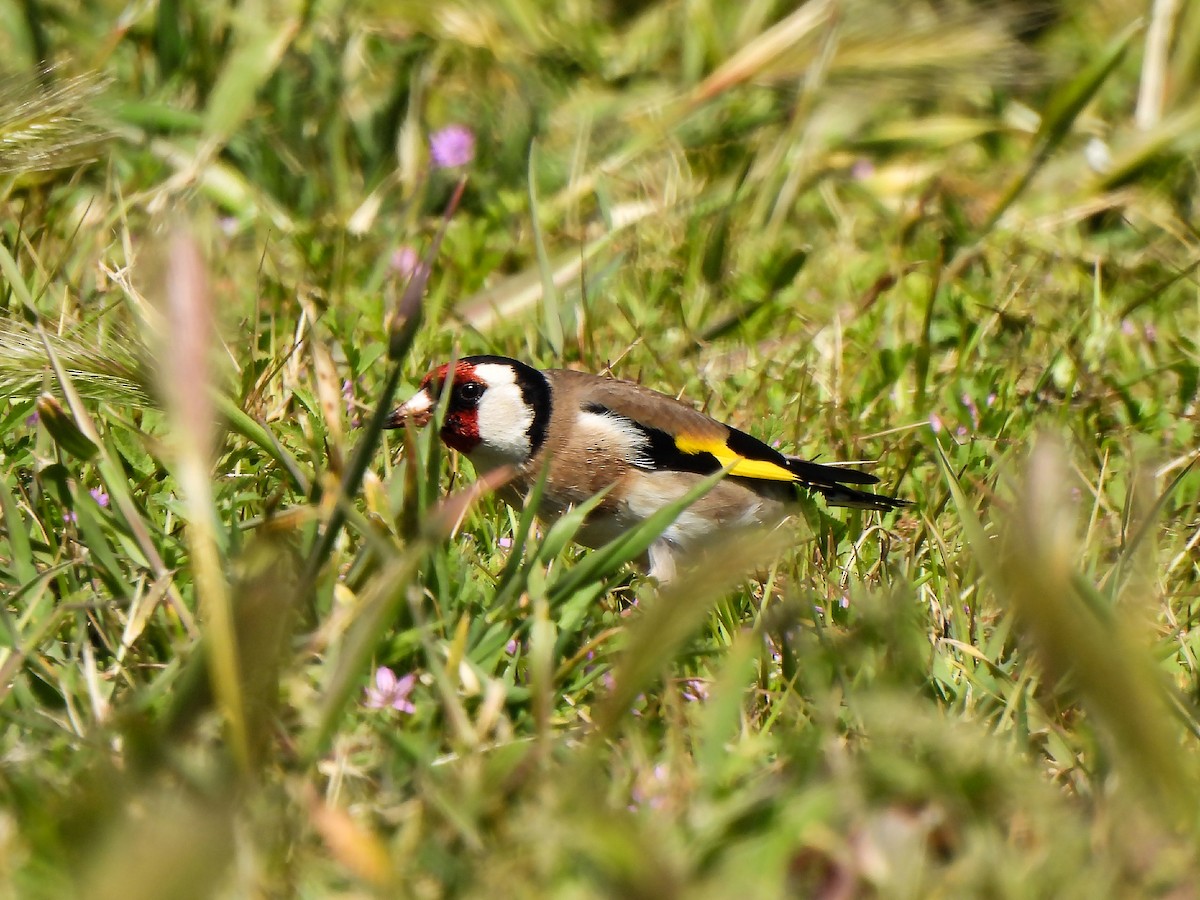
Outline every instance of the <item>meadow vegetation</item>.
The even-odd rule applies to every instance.
[[[0,895],[27,897],[1008,897],[1195,896],[1200,879],[1200,636],[1200,471],[1196,471],[1200,350],[1200,4],[1122,0],[744,0],[453,0],[89,3],[32,0],[0,6],[0,514]],[[806,458],[859,460],[914,507],[882,515],[807,506],[794,534],[729,538],[662,591],[627,567],[660,522],[593,553],[571,545],[577,514],[548,529],[503,505],[427,432],[383,432],[380,421],[432,364],[465,353],[496,353],[644,381]]]

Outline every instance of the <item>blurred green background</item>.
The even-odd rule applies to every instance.
[[[281,2],[0,2],[0,871],[4,897],[544,896],[689,897],[1193,896],[1197,882],[1197,616],[1200,604],[1198,188],[1200,5],[1172,0],[985,0]],[[808,506],[787,542],[731,538],[662,593],[624,565],[651,536],[652,525],[592,554],[569,543],[578,516],[545,530],[472,487],[470,464],[439,452],[435,436],[381,433],[378,418],[448,354],[484,351],[637,379],[807,458],[860,460],[915,507],[882,516]]]

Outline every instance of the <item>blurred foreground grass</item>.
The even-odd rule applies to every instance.
[[[0,877],[9,896],[763,896],[1192,896],[1197,882],[1197,621],[1200,536],[1197,161],[1200,5],[1163,3],[747,2],[216,4],[171,0],[127,8],[34,1],[1,7],[7,78],[0,82],[0,513]],[[375,420],[431,363],[454,352],[493,352],[642,379],[805,456],[865,460],[915,508],[882,518],[811,508],[787,546],[734,538],[661,597],[622,566],[647,534],[589,555],[570,547],[571,519],[544,533],[485,494],[430,435],[382,435]]]

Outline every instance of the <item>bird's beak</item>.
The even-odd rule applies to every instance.
[[[434,404],[433,399],[426,390],[422,390],[405,403],[395,409],[384,423],[384,427],[392,429],[404,427],[408,422],[419,428],[428,424],[432,417]]]

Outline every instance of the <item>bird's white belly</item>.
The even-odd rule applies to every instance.
[[[591,516],[577,535],[576,540],[588,546],[596,547],[608,542],[636,527],[668,505],[679,500],[695,486],[693,482],[648,473],[620,499],[615,510],[598,511]],[[711,510],[705,511],[703,498],[694,506],[682,511],[658,538],[678,548],[691,548],[724,528],[774,524],[779,521],[778,504],[747,493],[740,503],[732,507],[723,507],[719,517],[714,517]]]

